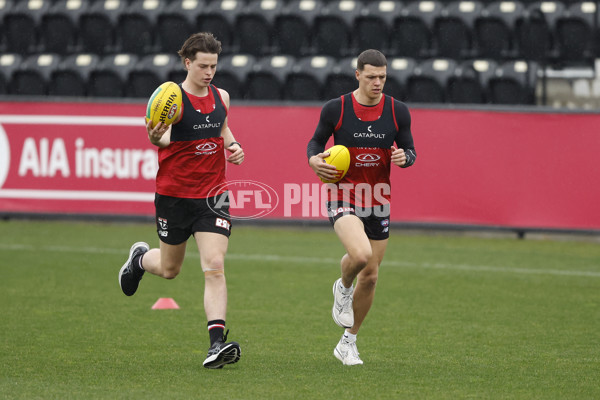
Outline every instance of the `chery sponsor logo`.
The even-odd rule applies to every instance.
[[[358,162],[354,163],[356,167],[368,167],[379,166],[379,162],[378,162],[381,158],[380,156],[376,154],[366,153],[364,154],[359,154],[356,158]]]
[[[214,205],[209,206],[219,215],[221,207],[229,206],[232,221],[233,220],[246,220],[262,218],[273,212],[279,203],[279,197],[277,193],[271,186],[257,181],[247,180],[233,180],[217,186],[209,192],[209,197],[213,197],[222,192],[225,187],[228,191],[228,196],[221,196]]]
[[[206,143],[196,146],[196,150],[195,155],[211,155],[216,153],[217,144],[216,143],[208,142],[210,143]]]

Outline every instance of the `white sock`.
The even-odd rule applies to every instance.
[[[353,334],[347,331],[345,331],[343,335],[343,337],[346,341],[351,342],[355,342],[357,337],[357,335],[355,334]]]
[[[353,292],[353,287],[352,284],[350,288],[346,288],[343,284],[341,280],[340,281],[340,287],[343,294],[347,295]]]

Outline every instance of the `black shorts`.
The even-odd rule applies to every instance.
[[[230,236],[231,222],[229,211],[228,192],[217,196],[204,199],[192,199],[172,197],[156,194],[155,199],[157,232],[160,240],[165,243],[175,245],[183,243],[196,232],[212,232]]]
[[[372,240],[384,240],[389,238],[390,208],[389,204],[385,205],[365,208],[357,207],[349,203],[341,202],[328,202],[326,203],[329,220],[333,226],[338,219],[345,215],[355,215],[364,223],[364,230],[368,238]]]

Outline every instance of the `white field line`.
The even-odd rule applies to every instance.
[[[545,275],[600,278],[600,271],[589,271],[546,269],[536,269],[500,267],[480,265],[433,263],[422,263],[384,259],[382,267],[424,268],[429,269],[442,269],[463,271],[486,272],[517,274]],[[76,253],[123,255],[125,257],[128,251],[126,245],[122,249],[91,247],[53,246],[38,246],[27,244],[0,244],[0,250],[9,251]],[[233,260],[249,260],[267,262],[283,263],[308,264],[339,265],[339,258],[306,257],[300,256],[284,256],[273,254],[251,254],[229,253],[226,258]]]

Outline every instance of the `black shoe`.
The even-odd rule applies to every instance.
[[[134,267],[132,263],[133,258],[141,254],[146,253],[149,249],[149,245],[144,242],[138,242],[133,244],[130,250],[128,259],[122,267],[119,273],[119,283],[123,293],[129,296],[133,295],[136,291],[142,278],[144,271]]]
[[[236,342],[231,342],[225,343],[228,334],[225,334],[222,341],[216,341],[209,348],[207,357],[203,364],[205,368],[216,369],[223,368],[224,365],[238,362],[241,356],[241,350],[239,344]]]

